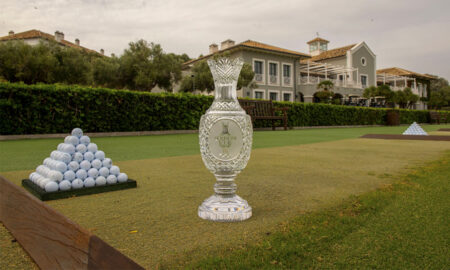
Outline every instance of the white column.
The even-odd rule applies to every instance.
[[[357,79],[356,77],[357,81],[356,80],[358,86],[359,84],[360,86],[360,81],[359,70],[357,67],[356,72]]]
[[[386,84],[386,73],[383,73],[383,84]]]
[[[406,76],[404,80],[405,84],[405,87],[407,87],[407,80]]]
[[[325,63],[325,80],[327,80],[327,66]]]
[[[307,82],[309,85],[310,81],[310,64],[308,60],[307,65]]]

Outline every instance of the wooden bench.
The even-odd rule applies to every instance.
[[[440,124],[441,120],[444,122],[446,122],[446,118],[447,118],[445,114],[441,114],[440,112],[432,111],[430,111],[430,119],[432,124],[434,120],[434,122],[438,123],[436,124]]]
[[[252,100],[240,99],[239,102],[241,106],[251,117],[253,125],[255,120],[272,120],[272,130],[275,130],[275,120],[283,120],[284,130],[287,130],[287,111],[290,109],[286,107],[281,108],[273,106],[272,100]],[[275,111],[282,111],[284,115],[276,115]]]

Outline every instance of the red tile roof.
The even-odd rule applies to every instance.
[[[307,42],[307,44],[309,44],[319,41],[323,42],[327,42],[327,43],[330,41],[321,38],[319,37],[315,38],[314,39]]]
[[[55,37],[53,35],[37,30],[34,29],[32,30],[6,36],[0,37],[0,41],[17,40],[36,38],[40,38],[52,41],[56,41]],[[100,54],[101,53],[95,51],[76,44],[66,40],[61,40],[61,42],[60,43],[68,47],[70,47],[84,50],[88,52],[91,52]]]
[[[312,61],[317,61],[334,58],[338,57],[345,56],[348,50],[352,49],[356,44],[351,44],[353,45],[349,45],[342,47],[329,50],[326,51],[316,56],[313,56],[309,59],[307,60]]]
[[[375,72],[378,74],[390,74],[392,75],[403,76],[418,77],[424,79],[431,80],[436,79],[436,77],[411,71],[404,69],[396,67],[392,67],[390,68],[380,69]]]
[[[246,48],[257,49],[267,51],[284,54],[287,54],[291,56],[300,57],[310,57],[310,55],[303,53],[274,46],[258,42],[256,41],[248,40],[241,43],[239,43],[233,46],[220,50],[215,53],[206,55],[202,57],[197,58],[184,63],[183,65],[186,66],[196,62],[200,60],[208,58],[215,54],[235,49],[241,49]]]

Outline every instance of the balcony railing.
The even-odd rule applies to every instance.
[[[345,87],[358,88],[362,88],[362,84],[355,81],[349,80],[344,81],[335,79],[330,79],[328,78],[326,79],[322,77],[310,76],[308,81],[308,76],[300,76],[299,79],[299,84],[303,85],[310,84],[317,84],[323,81],[327,80],[332,81],[335,86]]]
[[[277,82],[277,76],[271,75],[269,77],[269,82],[272,84],[276,84]]]
[[[291,78],[289,77],[283,77],[283,83],[286,85],[290,85],[291,83]]]
[[[263,82],[263,74],[257,74],[256,72],[254,79],[256,82]]]

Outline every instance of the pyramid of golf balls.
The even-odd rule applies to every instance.
[[[51,152],[50,156],[43,161],[43,164],[38,166],[35,172],[30,174],[29,179],[47,192],[66,191],[72,189],[91,188],[89,187],[111,185],[125,182],[129,179],[125,173],[121,173],[119,167],[112,164],[112,160],[106,157],[104,152],[98,149],[97,145],[91,142],[90,138],[86,136],[80,128],[74,128],[69,136],[65,137],[64,143],[59,144],[56,150]]]
[[[415,122],[413,122],[403,133],[403,135],[428,135],[420,126],[420,125]]]

